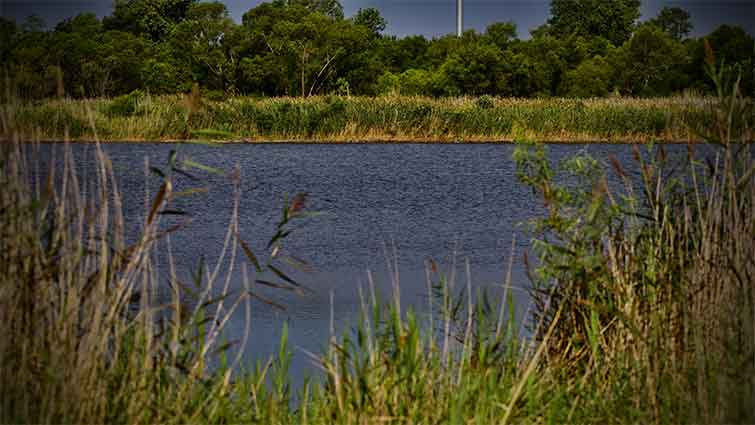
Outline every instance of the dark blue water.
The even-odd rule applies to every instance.
[[[426,311],[428,298],[425,274],[427,260],[432,259],[448,270],[456,262],[457,286],[462,289],[466,279],[463,264],[469,260],[473,291],[484,287],[499,295],[515,239],[512,281],[521,315],[526,313],[528,283],[521,259],[530,242],[524,222],[543,213],[543,203],[516,179],[512,145],[415,145],[411,144],[335,145],[234,145],[212,146],[185,144],[110,144],[103,147],[115,166],[130,232],[137,231],[145,213],[145,183],[154,193],[161,180],[154,175],[145,177],[145,157],[152,166],[165,168],[172,149],[182,158],[223,170],[241,169],[240,235],[260,256],[274,231],[285,194],[309,193],[308,210],[321,212],[285,240],[286,251],[310,262],[312,273],[291,272],[310,292],[303,297],[282,291],[259,290],[287,309],[282,312],[256,301],[253,306],[250,342],[243,348],[247,364],[276,352],[282,324],[287,322],[293,351],[293,374],[300,377],[313,370],[304,350],[319,353],[327,346],[331,320],[331,297],[333,293],[333,320],[338,333],[353,327],[360,308],[358,288],[367,284],[367,270],[373,271],[377,289],[388,296],[391,286],[387,263],[394,260],[398,263],[402,303],[417,310]],[[178,199],[173,207],[193,214],[189,227],[172,236],[173,254],[181,276],[188,277],[204,257],[211,265],[220,253],[231,214],[234,190],[230,179],[194,170],[198,182],[178,175],[176,191],[202,186],[208,192]],[[548,152],[553,161],[585,152],[606,163],[612,155],[629,171],[636,173],[630,145],[551,145]],[[93,161],[93,145],[76,145],[73,150],[84,168]],[[240,312],[228,326],[228,339],[239,339],[244,329],[244,315]],[[687,146],[670,146],[668,152],[686,158]],[[240,289],[240,276],[233,275],[233,286]],[[46,150],[59,149],[52,145],[41,147]]]

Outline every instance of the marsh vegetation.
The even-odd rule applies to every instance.
[[[10,120],[2,123],[3,134],[16,134],[27,140],[59,141],[69,139],[88,141],[96,140],[119,141],[212,140],[238,142],[312,141],[329,143],[383,141],[412,142],[511,142],[522,137],[547,142],[674,142],[703,141],[703,137],[684,123],[693,122],[703,127],[712,123],[710,111],[716,104],[715,98],[609,99],[520,99],[484,97],[448,98],[401,97],[345,97],[335,96],[300,98],[232,98],[222,101],[210,101],[196,91],[184,96],[150,96],[143,93],[134,93],[111,100],[53,100],[30,104],[7,105]]]
[[[662,148],[652,158],[637,152],[642,181],[630,180],[619,162],[607,169],[590,157],[578,156],[555,166],[546,159],[543,146],[523,141],[515,155],[520,180],[542,197],[547,213],[533,223],[533,252],[538,258],[529,265],[536,308],[529,317],[530,337],[523,339],[508,292],[499,300],[473,295],[470,284],[428,263],[429,316],[404,310],[396,294],[385,297],[365,287],[361,320],[348,332],[330,337],[324,352],[310,354],[325,376],[294,388],[289,377],[290,349],[284,329],[278,356],[256,366],[243,364],[222,333],[229,317],[259,297],[254,283],[294,293],[302,290],[279,264],[290,226],[308,213],[305,197],[298,196],[285,203],[280,221],[264,252],[253,252],[238,231],[238,208],[229,216],[223,249],[215,263],[197,265],[192,281],[182,281],[171,263],[171,236],[182,228],[169,220],[182,214],[172,207],[177,198],[191,194],[174,189],[175,173],[220,172],[171,155],[167,166],[150,170],[162,179],[158,191],[146,194],[144,217],[136,238],[125,236],[120,193],[108,158],[99,147],[96,179],[81,182],[69,150],[64,153],[64,166],[39,182],[33,149],[16,138],[2,145],[0,208],[0,359],[0,419],[4,422],[146,423],[227,422],[292,423],[362,423],[378,421],[426,423],[593,422],[752,422],[755,399],[755,187],[753,156],[747,141],[753,104],[742,97],[737,84],[727,88],[712,63],[708,72],[721,89],[709,119],[689,125],[716,148],[715,160],[699,162],[692,148],[685,167],[667,165]],[[240,269],[243,291],[229,291],[229,269]],[[167,274],[169,302],[158,302],[154,294],[165,289],[159,277]],[[620,189],[608,188],[609,173],[625,181]],[[16,116],[3,111],[3,123],[14,129]],[[226,169],[228,181],[238,185],[238,173]],[[274,280],[262,280],[264,272],[272,272]]]

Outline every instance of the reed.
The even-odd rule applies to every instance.
[[[124,234],[128,226],[121,212],[121,196],[111,163],[99,144],[95,147],[94,176],[83,175],[68,144],[54,150],[48,171],[39,169],[42,158],[37,144],[22,144],[16,139],[0,144],[0,224],[0,331],[4,336],[0,342],[0,423],[160,423],[217,422],[227,410],[233,390],[232,371],[238,367],[242,353],[231,354],[224,333],[225,324],[238,311],[245,310],[248,324],[251,298],[274,304],[257,293],[252,284],[267,285],[296,292],[301,290],[281,265],[280,245],[296,222],[306,216],[304,195],[284,204],[283,215],[265,257],[252,252],[239,229],[239,170],[224,174],[234,189],[233,207],[228,222],[223,248],[213,263],[199,263],[191,281],[182,281],[171,256],[171,235],[189,225],[189,212],[175,210],[174,201],[193,192],[177,186],[174,175],[192,173],[195,180],[200,172],[222,173],[172,154],[166,166],[145,162],[145,210],[138,234]],[[241,289],[231,284],[233,271],[242,269]],[[147,183],[149,175],[161,181],[156,191]]]
[[[631,406],[642,414],[640,421],[667,422],[752,423],[755,401],[755,315],[755,190],[753,154],[746,138],[752,106],[740,94],[736,84],[721,89],[721,102],[710,114],[716,117],[715,124],[699,133],[717,148],[713,160],[701,160],[690,146],[687,165],[671,162],[662,147],[643,153],[635,146],[635,155],[641,174],[641,183],[634,182],[615,159],[610,165],[615,176],[624,181],[624,188],[613,194],[607,185],[608,172],[593,159],[576,157],[554,170],[537,148],[519,151],[520,177],[542,195],[550,215],[536,223],[542,238],[537,241],[540,264],[534,274],[538,318],[545,323],[556,323],[549,345],[548,367],[559,368],[570,376],[581,376],[572,408],[578,412],[586,400],[582,390],[598,385],[609,395],[606,401],[616,407]],[[553,176],[566,170],[577,186],[557,182]],[[710,70],[715,82],[722,87],[714,69]]]
[[[523,136],[546,142],[599,142],[702,141],[684,124],[691,121],[711,125],[711,118],[706,109],[716,100],[709,98],[693,98],[635,99],[629,98],[581,100],[563,99],[454,98],[392,97],[367,98],[363,97],[256,98],[233,98],[223,101],[210,101],[202,98],[197,90],[187,95],[155,97],[139,92],[115,99],[69,100],[53,100],[11,107],[13,127],[3,126],[3,134],[19,134],[23,139],[63,140],[67,129],[74,140],[150,141],[199,139],[242,142],[280,141],[359,142],[380,141],[429,142],[511,142]]]
[[[258,365],[242,365],[223,342],[223,327],[229,317],[257,297],[252,283],[301,291],[276,265],[279,245],[293,222],[306,216],[306,197],[298,196],[286,203],[268,255],[252,252],[238,226],[238,189],[222,252],[211,268],[200,263],[195,282],[181,283],[169,257],[171,232],[180,231],[171,202],[186,192],[174,187],[173,173],[185,173],[193,165],[172,154],[166,167],[144,166],[161,180],[158,190],[146,196],[142,229],[135,239],[125,237],[118,187],[108,158],[98,147],[95,180],[81,181],[70,149],[60,149],[58,164],[40,181],[32,145],[19,143],[19,136],[3,145],[0,178],[0,347],[0,421],[7,423],[187,423],[431,423],[594,422],[627,423],[674,422],[753,423],[755,395],[755,166],[748,142],[752,104],[740,96],[736,84],[715,101],[704,104],[706,120],[695,122],[696,135],[718,146],[715,162],[697,162],[692,146],[686,168],[669,163],[662,149],[636,150],[643,179],[637,184],[616,161],[606,168],[597,160],[579,156],[554,169],[540,146],[523,144],[516,153],[521,180],[541,195],[549,213],[534,224],[537,267],[532,267],[534,310],[523,333],[513,301],[514,282],[506,280],[501,300],[472,291],[472,272],[467,262],[460,279],[455,264],[446,269],[430,261],[427,267],[428,306],[425,315],[403,310],[397,290],[383,302],[372,281],[362,294],[362,315],[351,331],[331,337],[324,353],[308,353],[323,375],[294,390],[288,371],[291,355],[284,327],[278,355]],[[139,94],[113,109],[109,101],[89,101],[90,113],[80,118],[99,136],[98,114],[132,114],[123,120],[136,128],[142,109],[164,103]],[[342,99],[279,99],[256,101],[236,100],[216,107],[239,104],[308,111],[317,102],[330,108]],[[204,123],[207,108],[198,97],[183,99],[177,123]],[[406,104],[435,107],[492,109],[490,101],[406,99]],[[1,114],[5,129],[24,128],[16,120],[32,109],[14,111]],[[233,294],[229,281],[233,267],[242,267],[243,291]],[[75,111],[81,103],[60,100],[51,110]],[[381,112],[380,101],[356,98],[349,101]],[[622,189],[608,190],[608,172],[625,181]],[[554,102],[493,99],[526,110],[519,102]],[[397,270],[390,268],[394,289],[400,288]],[[263,279],[266,270],[281,278],[280,283]],[[228,182],[238,188],[239,172],[231,172]],[[271,128],[301,125],[280,123],[274,115]],[[617,100],[600,100],[607,110]],[[190,287],[198,298],[187,302]]]

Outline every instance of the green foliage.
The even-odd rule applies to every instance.
[[[707,71],[719,97],[701,112],[711,125],[698,129],[718,150],[716,164],[702,164],[691,147],[687,160],[672,161],[662,147],[635,148],[636,177],[614,158],[597,159],[583,154],[553,164],[542,145],[522,144],[514,151],[518,178],[541,198],[547,214],[533,221],[534,311],[531,338],[522,338],[512,291],[519,286],[507,279],[500,297],[472,290],[471,262],[467,261],[467,286],[456,286],[456,266],[445,269],[430,259],[427,271],[427,315],[403,309],[399,286],[386,304],[371,284],[357,320],[342,336],[331,335],[322,353],[307,353],[323,372],[320,380],[307,380],[297,393],[290,380],[291,350],[284,324],[276,356],[245,368],[232,356],[222,330],[233,312],[253,299],[281,308],[255,291],[251,283],[301,293],[305,289],[281,268],[284,263],[306,266],[282,250],[286,237],[309,216],[306,194],[287,199],[265,250],[252,250],[238,230],[239,175],[204,166],[173,150],[165,165],[149,168],[159,186],[144,212],[136,237],[125,236],[111,160],[96,146],[96,179],[81,181],[70,150],[62,155],[65,166],[42,185],[31,184],[38,169],[33,149],[14,143],[0,144],[0,331],[0,358],[0,421],[11,423],[369,423],[391,421],[418,423],[753,423],[755,386],[755,239],[755,179],[747,136],[752,120],[752,100],[743,98],[737,80],[727,86],[727,70],[717,65],[709,46]],[[644,100],[577,100],[519,101],[495,98],[496,108],[479,107],[490,99],[462,99],[329,97],[262,99],[234,98],[224,102],[201,102],[198,84],[186,98],[164,97],[152,103],[149,111],[160,119],[128,118],[142,128],[177,121],[187,124],[249,127],[288,135],[343,131],[345,124],[425,134],[437,130],[463,137],[475,129],[512,131],[524,140],[532,129],[562,131],[565,123],[584,129],[652,129],[675,103]],[[203,190],[179,186],[178,174],[198,181],[205,172],[225,177],[232,186],[234,211],[227,228],[228,245],[216,262],[221,277],[230,258],[244,258],[239,299],[219,284],[203,259],[186,280],[171,269],[157,279],[154,262],[173,264],[161,241],[177,230],[161,220],[166,216],[192,213],[171,208],[177,199]],[[16,131],[37,121],[64,128],[84,115],[98,121],[106,101],[59,101],[3,109],[3,131],[22,138]],[[214,138],[231,134],[209,129],[192,131],[196,136]],[[150,296],[164,286],[167,278],[168,301]],[[249,328],[239,347],[247,347]]]
[[[682,44],[658,28],[653,25],[643,25],[637,31],[634,37],[626,44],[616,51],[614,58],[616,64],[618,84],[626,94],[642,96],[651,96],[655,94],[663,94],[667,95],[684,87],[687,78],[682,71],[686,58]]]
[[[511,42],[517,39],[517,28],[515,23],[511,22],[506,22],[504,23],[495,23],[488,26],[485,32],[485,37],[493,44],[502,50],[508,47]]]
[[[562,91],[566,96],[586,98],[593,97],[602,97],[607,95],[612,92],[612,86],[614,78],[614,71],[609,62],[599,55],[592,59],[582,62],[577,68],[568,72],[564,79]]]
[[[288,0],[288,4],[295,6],[301,6],[312,12],[324,15],[334,19],[343,19],[343,8],[338,0]]]
[[[456,52],[450,55],[440,68],[440,72],[445,76],[447,85],[443,90],[443,94],[452,95],[459,95],[463,94],[478,95],[489,93],[497,94],[502,91],[501,83],[503,79],[503,62],[499,49],[492,45],[475,43],[462,45]]]
[[[378,9],[374,8],[370,8],[362,9],[360,8],[354,17],[353,20],[355,24],[363,26],[370,30],[376,36],[380,35],[385,29],[387,24],[385,19],[381,15]]]
[[[192,4],[198,0],[115,0],[113,14],[105,19],[103,23],[106,29],[120,30],[147,37],[154,41],[164,40],[171,32],[176,24],[183,20]]]
[[[373,95],[391,93],[430,96],[508,96],[541,98],[557,96],[604,96],[616,89],[623,94],[642,96],[664,96],[690,89],[711,93],[713,89],[703,71],[704,56],[703,39],[685,39],[690,28],[688,13],[678,8],[664,8],[658,17],[638,27],[639,0],[552,0],[550,22],[533,31],[529,40],[517,39],[517,27],[509,21],[490,24],[482,34],[470,29],[459,38],[450,34],[429,40],[422,36],[383,36],[387,23],[376,8],[362,8],[346,20],[339,0],[278,0],[259,3],[244,14],[240,25],[232,21],[223,2],[204,0],[117,0],[112,15],[99,20],[94,14],[84,14],[67,19],[49,31],[34,19],[22,25],[0,20],[0,56],[9,81],[3,81],[16,98],[37,99],[60,96],[81,98],[122,96],[138,89],[153,94],[176,94],[188,91],[195,82],[204,90],[236,95],[303,97],[345,92],[343,81],[349,82],[348,95]],[[755,44],[743,29],[723,25],[707,37],[719,60],[731,66],[733,73],[742,73],[742,90],[755,94]],[[594,88],[586,85],[590,78],[596,78]]]
[[[611,41],[615,46],[619,46],[630,39],[636,22],[640,17],[640,0],[551,0],[551,17],[548,22],[552,33],[559,36],[568,36],[574,34],[588,37],[599,36]]]
[[[690,20],[691,16],[686,10],[678,7],[670,7],[666,6],[660,11],[658,16],[652,20],[650,22],[660,28],[676,40],[681,40],[687,36],[693,28],[693,26]]]
[[[659,422],[668,419],[696,422],[751,422],[753,412],[748,408],[754,389],[750,360],[755,352],[749,315],[755,310],[755,301],[752,297],[755,246],[752,239],[752,200],[755,195],[755,180],[752,175],[753,158],[738,146],[750,125],[751,112],[736,86],[723,85],[722,72],[711,63],[708,70],[720,95],[708,116],[715,116],[715,123],[708,128],[709,140],[720,146],[720,164],[711,168],[702,167],[691,150],[687,161],[671,161],[662,147],[635,148],[636,167],[640,170],[640,182],[623,170],[626,165],[608,157],[613,176],[595,159],[583,155],[552,165],[543,146],[521,145],[515,152],[519,179],[541,196],[547,210],[546,216],[533,221],[533,248],[539,256],[533,271],[536,305],[536,340],[549,340],[549,367],[558,367],[566,373],[587,377],[595,372],[605,380],[606,399],[621,403],[622,394],[632,393],[634,406]],[[607,182],[612,176],[622,184],[611,187]],[[638,420],[629,413],[623,420]],[[739,367],[745,367],[747,372],[735,373]]]
[[[62,107],[61,116],[72,117],[72,125],[79,127],[78,121],[87,122],[90,115],[95,119],[99,136],[106,135],[109,140],[175,140],[190,137],[195,131],[213,131],[235,135],[224,140],[316,140],[329,142],[353,140],[402,140],[443,141],[465,139],[496,141],[510,141],[522,133],[543,141],[575,142],[582,141],[631,142],[656,140],[673,141],[690,138],[690,131],[683,123],[686,119],[707,125],[711,122],[708,111],[709,102],[698,99],[697,103],[681,98],[653,99],[593,99],[582,101],[559,98],[543,100],[515,100],[484,95],[478,98],[449,99],[400,96],[395,92],[383,97],[337,96],[263,99],[235,96],[219,101],[210,100],[212,96],[225,97],[223,93],[202,91],[197,87],[184,96],[142,96],[139,92],[113,101],[84,101],[46,102],[10,110],[10,117],[19,116],[15,130],[28,138],[40,131],[49,139],[64,138],[64,128],[37,111]],[[412,73],[394,77],[403,94]],[[434,77],[417,71],[421,84],[437,84]],[[96,134],[82,126],[81,139],[92,139]]]
[[[107,113],[112,116],[117,116],[124,117],[133,116],[139,113],[143,113],[141,105],[145,98],[145,94],[138,89],[130,94],[118,97],[113,100],[107,108]]]
[[[489,95],[485,95],[480,97],[476,100],[476,106],[481,109],[491,109],[495,107],[495,99]]]

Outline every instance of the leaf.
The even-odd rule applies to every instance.
[[[206,188],[191,188],[193,189],[189,189],[179,192],[173,194],[174,198],[179,197],[187,196],[200,193],[207,193],[210,191]]]
[[[291,255],[289,255],[282,258],[283,262],[284,261],[293,267],[299,270],[306,272],[311,272],[312,268],[309,263],[301,259]]]
[[[234,340],[222,344],[217,347],[214,351],[213,353],[216,355],[223,353],[229,349],[233,346],[239,343],[239,340]]]
[[[225,174],[222,170],[212,167],[204,165],[188,159],[187,159],[182,162],[185,166],[202,170],[206,172],[222,176],[225,176]]]
[[[177,152],[176,150],[171,150],[169,155],[169,159],[168,162],[170,169],[175,168],[176,164]]]
[[[149,168],[150,172],[157,175],[162,178],[165,179],[166,177],[163,171],[153,166]]]
[[[169,180],[166,180],[161,187],[153,202],[149,215],[148,214],[147,224],[150,225],[152,224],[157,213],[160,208],[165,200],[172,186]]]
[[[202,303],[200,308],[204,309],[213,305],[221,302],[228,298],[231,294],[232,293],[226,293],[214,298],[209,299],[206,301]]]
[[[259,262],[257,258],[249,247],[237,234],[237,239],[238,239],[243,251],[252,263],[257,271],[261,273],[262,269]]]
[[[247,291],[248,294],[252,297],[282,311],[286,311],[286,308],[280,304],[266,298],[255,293],[251,291]]]
[[[157,213],[160,215],[166,215],[185,216],[191,216],[191,214],[184,211],[174,210],[164,210]]]
[[[284,273],[274,266],[272,265],[268,265],[268,268],[280,278],[285,281],[297,287],[301,287],[301,285],[292,279],[290,278]]]
[[[272,237],[267,246],[268,249],[272,247],[276,242],[283,239],[287,237],[291,232],[290,230],[286,231],[282,231],[280,230]]]
[[[176,167],[172,168],[172,172],[173,171],[188,178],[193,181],[199,181],[200,179],[193,175]]]
[[[277,289],[282,289],[294,292],[298,292],[296,288],[289,285],[285,285],[265,280],[259,279],[254,281],[256,282],[255,283],[265,286],[271,287]]]

